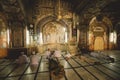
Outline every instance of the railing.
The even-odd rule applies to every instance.
[[[62,51],[68,50],[67,49],[67,44],[61,43],[47,43],[49,44],[45,44],[37,46],[39,54],[40,53],[44,53],[44,51],[48,49],[48,48],[52,50],[58,49]]]

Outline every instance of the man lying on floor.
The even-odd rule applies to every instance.
[[[110,62],[114,62],[115,61],[114,58],[110,57],[107,53],[106,55],[103,51],[98,51],[94,52],[91,52],[90,55],[97,58],[106,60],[106,61]]]

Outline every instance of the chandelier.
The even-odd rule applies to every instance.
[[[61,8],[60,4],[61,6],[61,2],[62,1],[58,0],[58,14],[57,18],[59,21],[62,17],[61,12]]]

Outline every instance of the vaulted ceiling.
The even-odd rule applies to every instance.
[[[58,3],[59,0],[0,0],[0,14],[2,14],[5,18],[8,23],[16,22],[27,23],[34,23],[38,17],[40,17],[39,13],[40,14],[49,14],[47,13],[42,13],[43,8],[47,12],[48,7],[50,12],[51,11],[52,11],[51,15],[52,14],[58,15],[56,13],[59,8]],[[60,3],[61,8],[66,15],[65,16],[68,14],[71,15],[68,13],[65,13],[65,9],[66,10],[70,12],[80,16],[81,19],[85,19],[82,23],[86,23],[84,21],[87,23],[89,23],[86,21],[91,21],[90,20],[93,16],[97,16],[99,14],[106,16],[111,19],[114,24],[118,23],[120,20],[120,0],[60,0],[61,4]]]

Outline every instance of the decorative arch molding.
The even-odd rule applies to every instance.
[[[102,17],[104,18],[100,21],[97,21],[96,17],[93,17],[90,22],[89,25],[89,29],[91,30],[96,26],[100,26],[98,25],[104,26],[102,27],[106,30],[109,29],[111,33],[113,29],[113,27],[112,23],[109,18],[105,17]]]
[[[67,22],[62,19],[61,20],[57,20],[57,17],[50,15],[45,17],[44,17],[39,20],[35,25],[35,29],[37,33],[42,32],[43,27],[48,23],[51,22],[56,22],[63,25],[65,27],[66,27],[68,33],[69,31]]]

